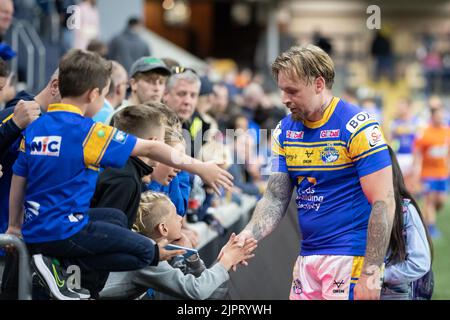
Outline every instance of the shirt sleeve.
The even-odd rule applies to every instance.
[[[12,119],[13,115],[13,109],[11,108],[1,112],[0,117],[0,156],[19,138],[22,130],[16,125]]]
[[[88,167],[98,168],[99,166],[108,167],[115,167],[120,168],[124,166],[137,142],[137,138],[110,126],[100,123],[94,123],[91,128],[83,144],[83,148],[85,165]]]
[[[19,155],[16,161],[13,166],[13,173],[18,176],[20,176],[26,178],[28,177],[28,167],[26,151],[25,146],[25,137],[23,137],[20,144],[19,151]]]
[[[286,162],[283,137],[282,133],[281,122],[280,122],[275,129],[272,135],[272,171],[273,173],[277,172],[282,173],[288,173]]]
[[[361,125],[350,137],[347,146],[350,157],[356,168],[360,177],[362,177],[382,169],[391,165],[391,161],[386,142],[380,126],[377,121],[371,120]]]
[[[406,260],[392,265],[388,265],[385,270],[384,281],[385,283],[394,284],[409,283],[417,280],[426,274],[431,269],[431,260],[430,249],[426,235],[425,228],[415,207],[410,203],[408,206],[406,229]]]

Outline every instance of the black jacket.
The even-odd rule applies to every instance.
[[[128,221],[128,228],[131,229],[135,219],[139,205],[142,191],[142,178],[150,173],[154,170],[137,157],[130,157],[125,166],[121,169],[113,168],[107,168],[100,174],[98,179],[95,192],[91,202],[91,208],[115,208],[121,210],[127,215]]]

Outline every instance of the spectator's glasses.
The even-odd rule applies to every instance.
[[[172,70],[172,74],[180,74],[189,71],[197,75],[197,73],[194,69],[186,67],[178,66],[174,66],[176,67],[172,67],[171,72]]]

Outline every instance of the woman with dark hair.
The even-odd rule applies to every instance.
[[[389,247],[387,256],[385,260],[386,265],[381,296],[381,300],[398,300],[427,299],[431,298],[433,283],[433,277],[431,267],[433,252],[431,239],[425,226],[421,211],[417,203],[406,188],[399,164],[396,158],[394,151],[388,147],[392,162],[393,177],[396,208]]]

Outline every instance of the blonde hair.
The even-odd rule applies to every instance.
[[[309,45],[305,46],[296,46],[292,47],[287,51],[278,56],[272,65],[272,73],[276,81],[278,81],[279,72],[284,72],[285,74],[293,79],[297,78],[305,81],[309,86],[316,77],[324,77],[327,89],[332,89],[335,75],[334,63],[328,54],[320,48],[314,45]]]
[[[148,191],[142,194],[135,222],[132,229],[146,236],[150,237],[157,226],[165,221],[165,219],[170,211],[166,208],[168,207],[163,204],[171,204],[171,200],[166,194]]]
[[[164,142],[169,145],[172,146],[173,146],[178,143],[182,143],[185,147],[186,145],[186,143],[184,138],[180,131],[173,127],[167,126],[165,126],[165,133]]]

